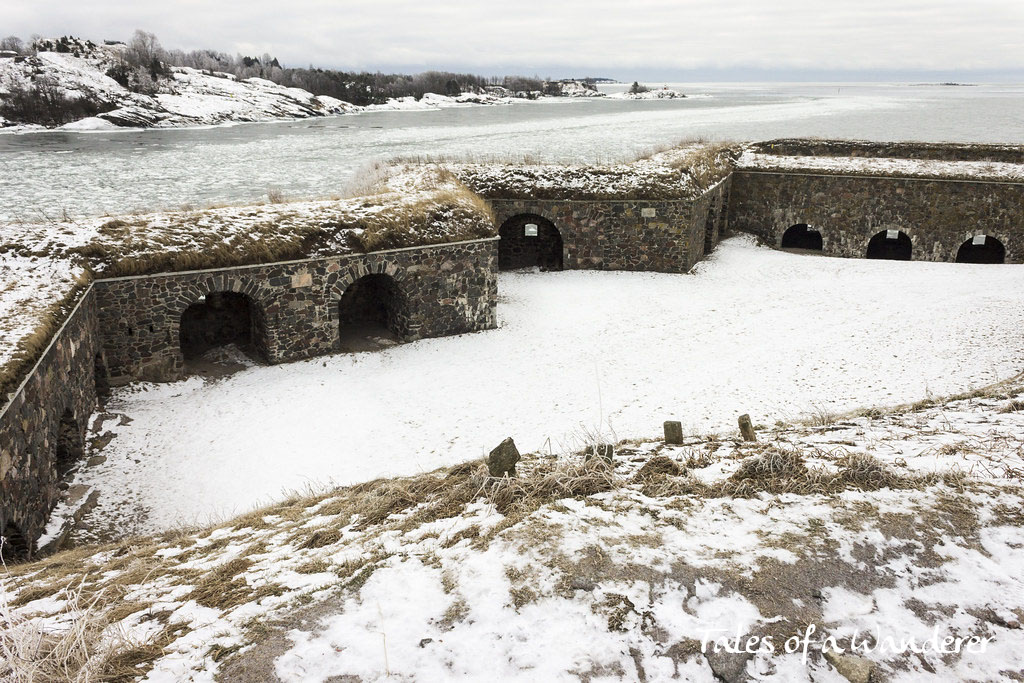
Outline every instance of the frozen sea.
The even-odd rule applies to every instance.
[[[784,136],[811,136],[897,140],[1024,143],[1024,85],[982,85],[965,87],[885,84],[683,84],[667,84],[689,95],[684,100],[628,101],[609,99],[553,99],[500,106],[480,106],[421,112],[372,112],[326,119],[233,125],[201,129],[141,130],[89,133],[58,132],[0,135],[0,176],[3,180],[0,220],[45,220],[52,216],[98,214],[259,199],[273,188],[293,198],[334,194],[374,160],[400,156],[451,155],[481,158],[525,155],[544,160],[571,162],[616,161],[662,144],[688,138],[755,140]],[[625,85],[608,85],[607,92],[625,89]]]

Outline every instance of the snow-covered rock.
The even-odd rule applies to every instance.
[[[637,93],[629,92],[615,93],[608,96],[617,99],[640,100],[673,99],[685,98],[686,95],[678,91],[671,89],[667,88],[653,89]]]
[[[600,92],[593,87],[578,81],[567,81],[560,84],[561,90],[561,95],[567,97],[603,97],[606,95]]]
[[[115,124],[108,120],[97,117],[89,117],[60,126],[61,130],[80,131],[100,131],[114,129],[118,128]]]
[[[368,111],[419,111],[436,110],[444,108],[478,105],[509,104],[511,99],[490,94],[464,93],[454,97],[432,93],[425,93],[421,99],[410,96],[390,99],[387,103],[366,106],[361,109]]]

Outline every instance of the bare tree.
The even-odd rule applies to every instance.
[[[163,62],[166,55],[155,34],[137,29],[128,45],[125,55],[129,65],[150,68],[155,64]]]
[[[23,41],[16,36],[11,35],[0,40],[0,51],[12,51],[21,54],[25,54],[25,45]]]

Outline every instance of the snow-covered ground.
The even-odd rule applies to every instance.
[[[99,431],[117,435],[104,451],[106,462],[84,469],[76,480],[101,490],[95,516],[126,532],[152,530],[239,512],[280,497],[282,491],[361,481],[384,475],[419,472],[478,457],[511,434],[522,450],[562,451],[578,446],[582,434],[598,431],[621,438],[657,435],[664,420],[677,419],[693,432],[733,431],[739,414],[750,413],[756,423],[770,424],[810,413],[842,411],[865,405],[901,403],[984,385],[1020,372],[1024,359],[1024,267],[841,259],[779,252],[755,246],[748,236],[727,240],[691,275],[609,272],[513,273],[499,277],[499,330],[416,342],[379,352],[335,356],[273,367],[255,367],[215,382],[194,378],[173,384],[133,386],[115,391],[106,408],[131,419],[105,419]]]
[[[761,431],[759,444],[702,436],[673,447],[654,441],[620,447],[611,468],[582,466],[577,457],[526,457],[514,481],[489,481],[479,466],[292,500],[212,529],[82,549],[0,574],[0,643],[25,658],[11,664],[48,671],[37,644],[61,637],[71,651],[88,646],[92,674],[104,674],[104,655],[140,662],[147,681],[280,680],[701,681],[914,682],[924,680],[1009,680],[1024,667],[1024,589],[1019,569],[1024,561],[1024,535],[1020,523],[1024,405],[1020,378],[979,396],[886,415]],[[536,493],[552,475],[564,484],[586,478],[590,486],[557,490],[519,509],[500,493],[518,485]],[[748,477],[755,490],[747,497],[731,497],[693,483],[729,482],[758,464],[774,474]],[[818,491],[791,489],[808,472],[853,474],[853,483]]]

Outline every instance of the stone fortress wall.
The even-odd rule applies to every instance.
[[[561,252],[556,258],[546,258],[567,269],[624,270],[686,273],[716,244],[724,227],[726,202],[731,182],[727,177],[695,200],[584,200],[487,198],[495,213],[501,239],[499,252],[514,251],[532,238],[524,234],[525,227],[542,221],[557,230]],[[519,257],[510,261],[511,268],[530,264]],[[548,267],[542,254],[539,263],[533,264]],[[537,237],[545,238],[543,228]]]
[[[33,370],[0,411],[0,535],[12,540],[3,557],[25,557],[45,530],[48,515],[60,497],[65,473],[86,451],[86,429],[97,404],[97,387],[135,380],[171,380],[182,376],[184,365],[180,328],[185,309],[212,296],[231,293],[251,303],[258,351],[271,364],[339,351],[341,299],[352,284],[374,278],[390,284],[385,290],[393,333],[401,341],[490,329],[497,326],[496,238],[253,266],[94,280]]]
[[[379,275],[393,282],[390,306],[395,313],[392,330],[403,341],[496,328],[496,239],[483,240],[225,269],[173,273],[101,280],[95,286],[108,374],[115,383],[136,379],[166,380],[178,377],[185,363],[179,341],[182,316],[188,307],[212,293],[236,292],[250,299],[255,311],[260,355],[269,363],[286,362],[339,351],[340,299],[351,284],[368,275]]]
[[[341,331],[348,315],[356,315],[367,292],[384,299],[387,326],[400,341],[483,330],[497,326],[497,270],[516,267],[687,272],[729,232],[749,232],[778,247],[795,225],[819,236],[811,247],[836,256],[864,257],[874,236],[908,241],[913,259],[954,261],[962,244],[985,234],[1005,245],[1005,263],[1024,262],[1024,184],[1018,182],[820,173],[741,168],[693,200],[550,200],[485,197],[494,210],[500,238],[215,270],[170,273],[94,281],[28,377],[0,410],[0,533],[11,538],[21,552],[29,554],[61,492],[63,469],[84,451],[87,422],[96,407],[97,386],[140,379],[165,380],[180,377],[185,369],[186,321],[197,306],[243,302],[234,320],[268,363],[284,362],[342,350]],[[904,158],[982,160],[1022,163],[1020,147],[848,143],[823,141],[774,141],[773,154],[843,156],[898,154]],[[346,298],[359,289],[362,302],[346,309]]]
[[[785,232],[794,225],[807,224],[821,235],[824,255],[863,258],[873,237],[883,231],[895,230],[910,238],[913,260],[955,261],[961,246],[980,235],[997,239],[1005,248],[1005,263],[1024,262],[1024,184],[977,181],[837,175],[743,170],[734,173],[730,207],[729,225],[731,230],[755,234],[769,244],[781,247]]]
[[[60,498],[64,471],[84,454],[86,429],[97,402],[95,368],[98,357],[102,358],[95,291],[90,286],[24,381],[10,396],[0,415],[0,530],[5,539],[6,548],[0,548],[4,557],[16,557],[30,552],[34,541],[43,533],[49,513]]]
[[[987,163],[993,167],[1003,164],[1024,165],[1024,146],[921,143],[885,143],[795,139],[758,143],[754,151],[789,157],[830,157],[900,159],[940,163],[939,174],[929,176],[927,171],[918,176],[881,171],[866,173],[740,167],[732,175],[729,223],[730,230],[755,234],[771,246],[789,246],[786,233],[796,226],[808,226],[819,235],[821,251],[828,256],[867,257],[871,241],[903,240],[907,251],[903,255],[913,260],[958,261],[972,244],[997,248],[998,262],[1017,263],[1024,261],[1024,185],[1019,175],[1001,181],[996,173],[987,179],[958,176],[955,165],[940,166],[942,162]]]

